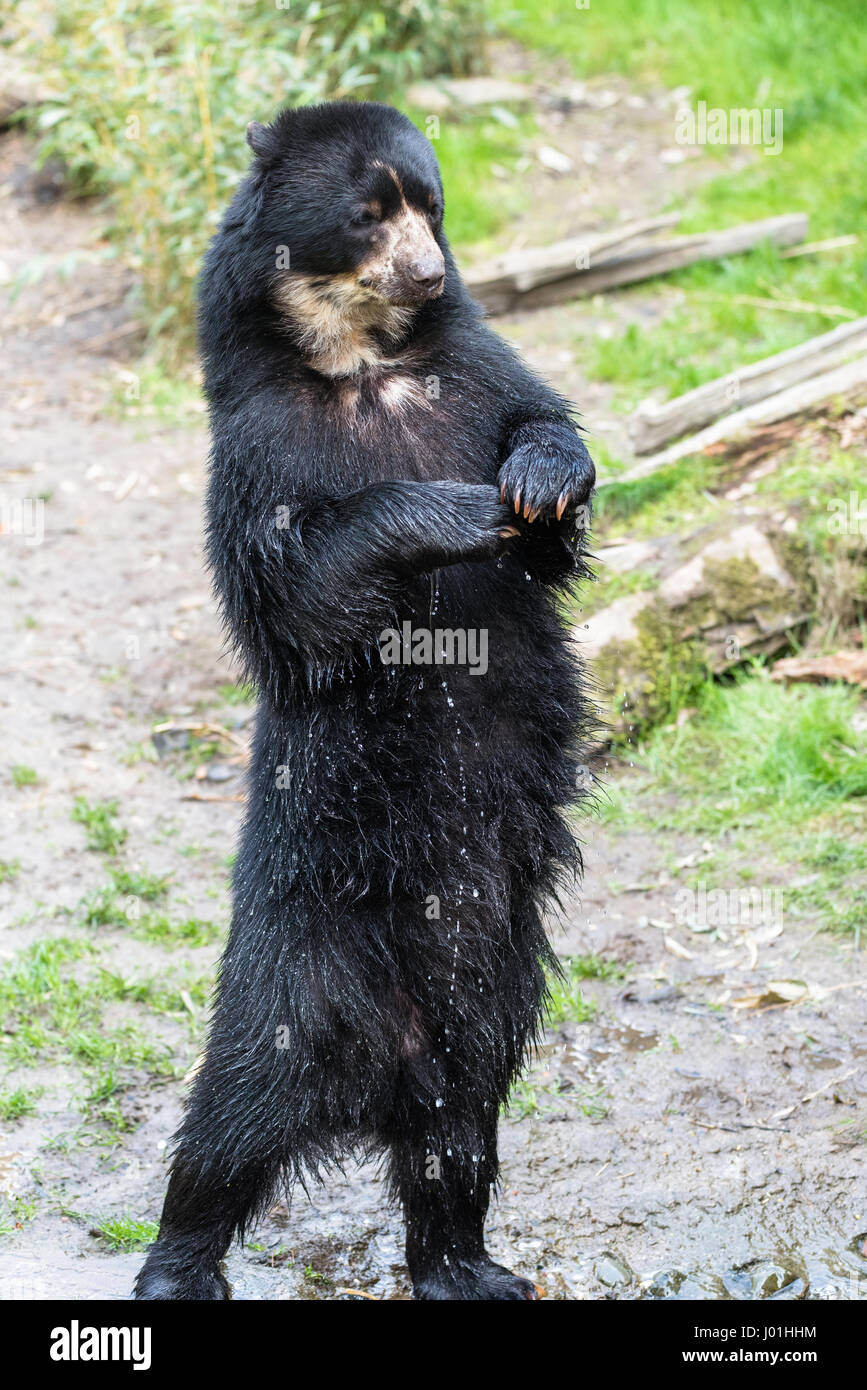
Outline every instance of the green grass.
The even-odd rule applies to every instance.
[[[20,789],[24,787],[37,784],[39,779],[36,771],[31,767],[21,764],[13,764],[10,769],[10,775],[15,787]]]
[[[239,683],[229,683],[221,685],[216,692],[225,705],[240,705],[254,703],[257,697],[255,688],[251,683],[243,682]]]
[[[625,978],[628,972],[627,967],[615,960],[606,958],[599,954],[569,956],[566,969],[568,977],[573,981],[592,979],[603,980],[612,980]]]
[[[592,339],[589,370],[592,377],[615,385],[614,403],[625,412],[631,411],[648,395],[663,399],[683,394],[712,379],[730,374],[750,363],[783,350],[835,326],[845,316],[799,315],[740,303],[738,295],[804,298],[808,290],[796,291],[791,263],[781,259],[774,248],[768,246],[725,264],[708,263],[681,274],[678,287],[687,291],[687,298],[653,327],[632,323],[616,336]],[[852,294],[843,296],[844,305]]]
[[[88,977],[70,967],[93,958],[96,949],[90,941],[69,937],[40,939],[16,954],[0,976],[0,1053],[9,1062],[35,1066],[50,1061],[75,1061],[86,1067],[119,1067],[143,1069],[155,1075],[169,1074],[175,1069],[165,1046],[151,1042],[132,1022],[109,1027],[104,1016],[103,1004],[118,996],[116,989],[105,985],[98,970]]]
[[[652,776],[651,797],[663,796],[665,808],[659,822],[698,833],[773,824],[792,828],[808,818],[867,795],[867,738],[853,723],[859,706],[858,691],[839,685],[786,687],[755,674],[727,684],[708,684],[702,693],[696,716],[677,729],[671,727],[654,730],[636,752],[636,763]]]
[[[165,915],[146,914],[135,927],[134,934],[144,940],[169,947],[184,944],[195,947],[208,945],[220,938],[222,929],[215,923],[196,918],[173,920]]]
[[[93,1222],[93,1234],[99,1237],[112,1251],[127,1253],[145,1251],[156,1239],[158,1232],[158,1223],[150,1220],[140,1220],[127,1215],[116,1216],[118,1217],[98,1218]]]
[[[72,812],[72,819],[85,827],[88,848],[99,853],[115,854],[127,838],[127,830],[117,823],[118,801],[109,801],[89,803],[84,796],[78,796],[75,801]]]
[[[151,910],[142,906],[160,903],[167,893],[170,885],[170,877],[156,875],[141,871],[112,868],[109,883],[83,897],[76,910],[77,920],[87,927],[112,927],[128,930],[139,939],[170,948],[184,944],[193,947],[205,946],[219,939],[222,930],[216,923],[193,917],[175,919],[163,912]]]
[[[626,967],[618,962],[598,954],[572,956],[561,962],[563,977],[551,976],[548,983],[549,997],[546,1015],[546,1023],[551,1026],[566,1022],[587,1023],[597,1015],[598,1007],[594,1000],[585,998],[580,987],[581,982],[588,980],[611,980],[624,978],[627,972]]]
[[[538,1090],[534,1084],[525,1078],[519,1078],[513,1085],[504,1108],[506,1113],[519,1119],[527,1118],[539,1113],[540,1105]]]
[[[140,902],[153,903],[163,898],[168,891],[169,883],[168,877],[121,869],[111,869],[110,882],[83,899],[79,908],[83,922],[88,926],[111,925],[125,925],[140,918],[140,914],[133,911]]]
[[[853,932],[858,946],[861,942],[867,917],[867,849],[863,835],[863,826],[858,826],[854,833],[839,826],[832,830],[825,830],[797,839],[791,847],[791,857],[798,866],[798,878],[785,890],[786,909],[798,915],[817,919],[827,928],[844,933]]]
[[[210,986],[210,978],[205,976],[187,980],[183,987],[179,985],[167,985],[156,979],[131,980],[117,972],[111,971],[104,967],[99,967],[99,979],[94,986],[101,999],[123,1001],[129,1000],[145,1005],[155,1012],[170,1014],[182,1014],[189,1009],[183,993],[195,1007],[201,1008],[206,1005]]]
[[[494,249],[494,239],[509,223],[509,217],[521,210],[526,201],[521,176],[515,166],[525,154],[526,145],[535,131],[535,123],[529,116],[521,116],[514,128],[504,126],[482,113],[457,115],[449,112],[442,118],[439,136],[432,141],[441,167],[445,197],[445,231],[461,258],[472,245],[475,259]],[[422,113],[411,113],[422,130],[426,127]],[[493,167],[508,172],[508,177],[495,177]]]
[[[42,1090],[38,1088],[28,1089],[19,1085],[13,1089],[0,1091],[0,1119],[8,1122],[34,1114],[37,1108],[36,1102]]]
[[[91,1126],[97,1125],[106,1127],[116,1139],[122,1134],[131,1130],[135,1127],[124,1113],[120,1102],[125,1086],[112,1067],[97,1067],[91,1078],[91,1085],[84,1099],[84,1108],[87,1124]]]
[[[4,1194],[3,1199],[6,1209],[0,1216],[0,1235],[8,1235],[35,1217],[37,1208],[35,1202],[21,1196],[13,1197]]]
[[[549,996],[546,1014],[546,1024],[553,1026],[566,1022],[585,1023],[591,1021],[597,1013],[597,1006],[595,1002],[585,998],[575,978],[568,978],[564,980],[553,979],[549,981]]]
[[[688,524],[697,526],[715,512],[714,504],[704,494],[704,490],[716,475],[716,467],[710,459],[698,457],[680,460],[643,479],[622,483],[614,482],[598,491],[594,503],[594,535],[598,537],[627,534],[632,538],[650,538],[672,531],[679,532]]]
[[[20,870],[20,861],[16,860],[0,860],[0,884],[14,881],[17,877]]]

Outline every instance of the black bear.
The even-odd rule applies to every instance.
[[[350,1152],[383,1153],[405,1221],[407,1263],[416,1299],[534,1299],[535,1287],[488,1257],[482,1231],[497,1170],[497,1115],[538,1033],[552,958],[541,907],[581,859],[566,814],[575,801],[580,741],[590,716],[556,600],[584,566],[585,528],[595,470],[565,402],[536,378],[486,325],[461,281],[442,230],[443,192],[433,147],[404,114],[378,103],[339,102],[283,111],[271,125],[247,128],[254,161],[208,251],[200,288],[200,330],[213,441],[208,502],[208,551],[226,627],[259,696],[245,822],[234,872],[233,911],[208,1046],[179,1133],[158,1237],[136,1282],[139,1299],[224,1299],[230,1292],[220,1264],[232,1239],[269,1208],[280,1182],[319,1173]]]

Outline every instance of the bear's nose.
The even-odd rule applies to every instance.
[[[444,261],[441,254],[424,256],[409,265],[409,273],[414,282],[429,290],[435,290],[441,287],[444,279]]]

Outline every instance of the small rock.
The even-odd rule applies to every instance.
[[[704,572],[707,560],[718,562],[734,560],[753,562],[762,577],[772,581],[782,589],[792,589],[793,581],[780,564],[766,535],[755,525],[747,524],[736,529],[705,547],[700,553],[665,579],[660,586],[660,595],[673,607],[678,607],[709,592],[711,584]]]
[[[409,102],[424,111],[432,113],[445,112],[455,105],[470,108],[507,104],[528,105],[533,99],[533,91],[530,87],[511,80],[480,76],[461,79],[446,79],[436,82],[419,83],[409,89],[407,96]]]
[[[162,758],[173,752],[190,748],[190,731],[185,729],[171,729],[152,734],[152,742],[158,757]]]
[[[628,1264],[615,1254],[605,1251],[597,1261],[595,1267],[595,1274],[598,1281],[607,1287],[622,1287],[632,1282],[634,1275]]]
[[[219,763],[211,763],[207,766],[206,779],[213,782],[225,782],[237,776],[238,768]]]
[[[537,155],[539,162],[546,168],[557,173],[568,173],[572,168],[572,161],[570,157],[553,147],[545,145],[539,148]]]
[[[653,1276],[646,1290],[648,1296],[657,1299],[677,1299],[689,1276],[678,1270],[659,1271]]]

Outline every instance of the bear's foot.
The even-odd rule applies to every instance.
[[[159,1247],[154,1247],[135,1281],[134,1296],[136,1300],[155,1300],[222,1301],[231,1299],[231,1289],[221,1270],[184,1261],[177,1255],[167,1255],[159,1251]]]
[[[513,1273],[505,1267],[496,1263],[485,1254],[475,1260],[463,1260],[447,1265],[438,1266],[436,1270],[419,1275],[413,1282],[413,1295],[416,1300],[489,1300],[493,1301],[512,1300],[536,1301],[540,1297],[537,1288],[531,1281]]]

